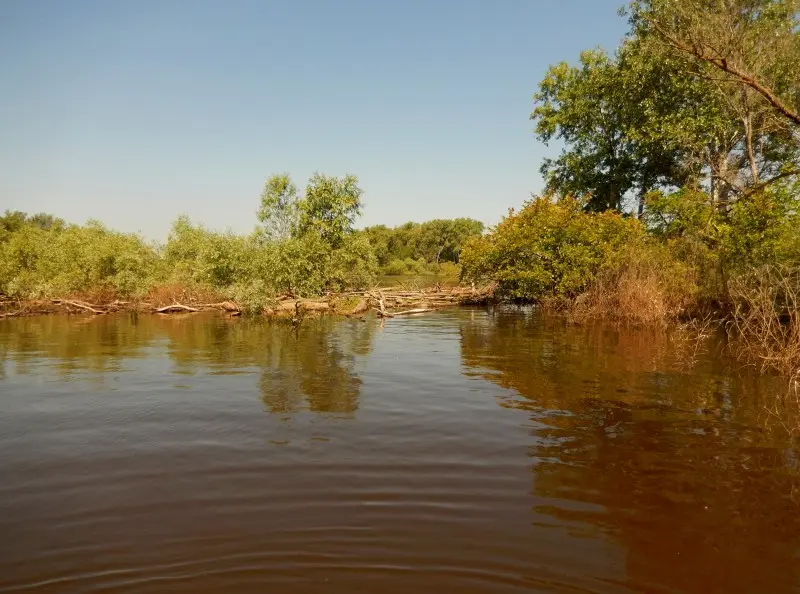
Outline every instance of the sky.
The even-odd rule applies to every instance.
[[[356,174],[364,191],[364,214],[357,226],[468,216],[492,225],[543,187],[539,169],[542,159],[560,149],[537,142],[529,118],[537,85],[551,63],[576,60],[580,51],[599,46],[613,51],[628,27],[617,13],[621,0],[105,0],[0,0],[0,210],[46,211],[78,224],[95,217],[113,228],[163,240],[179,213],[214,229],[252,230],[263,182],[270,174],[287,172],[302,189],[311,173]]]

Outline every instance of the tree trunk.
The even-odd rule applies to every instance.
[[[745,128],[745,133],[747,154],[750,166],[753,183],[754,185],[759,183],[759,175],[753,147],[752,128],[752,115],[748,114],[743,120]]]

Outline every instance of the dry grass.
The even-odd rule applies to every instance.
[[[157,306],[163,306],[178,303],[189,305],[195,303],[214,303],[226,300],[228,297],[212,287],[201,285],[190,285],[179,283],[163,285],[153,287],[141,301]]]
[[[791,387],[797,392],[800,388],[800,268],[767,266],[731,281],[728,288],[734,305],[734,310],[729,326],[734,352],[738,358],[756,364],[762,372],[774,371],[789,379]]]
[[[568,312],[571,318],[579,324],[594,319],[610,320],[633,326],[665,326],[668,322],[677,318],[685,308],[684,298],[676,295],[664,281],[664,273],[648,263],[640,264],[632,262],[618,268],[599,274],[589,288],[571,303]]]
[[[701,356],[707,352],[709,341],[719,329],[721,321],[718,317],[709,313],[703,316],[676,323],[671,334],[671,339],[676,348],[675,354],[679,367],[685,370],[694,368]]]

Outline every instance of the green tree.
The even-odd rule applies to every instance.
[[[694,74],[709,76],[707,67],[715,72],[717,80],[756,94],[792,126],[800,126],[800,34],[798,16],[800,4],[797,0],[686,0],[679,2],[668,0],[638,0],[630,4],[628,13],[636,35],[653,33],[666,43],[666,47],[674,53],[688,57],[694,65]]]
[[[315,173],[309,180],[304,197],[298,202],[299,214],[297,229],[297,235],[312,233],[318,234],[327,244],[334,248],[340,247],[344,242],[346,237],[353,232],[353,225],[362,212],[361,197],[364,191],[359,187],[357,176],[347,175],[341,178]]]
[[[547,198],[536,198],[529,202],[518,212],[511,211],[488,235],[475,238],[465,245],[462,255],[462,277],[473,282],[496,281],[500,294],[515,299],[542,301],[549,299],[571,299],[581,293],[601,270],[611,267],[623,250],[643,237],[644,229],[637,220],[623,217],[613,212],[585,213],[583,204],[571,198],[555,202]]]
[[[6,241],[14,233],[18,231],[24,226],[29,225],[44,230],[62,230],[66,225],[64,220],[47,213],[38,213],[33,215],[29,215],[20,211],[13,211],[6,210],[4,215],[0,216],[0,242]]]
[[[631,36],[649,47],[653,55],[676,64],[682,79],[696,81],[709,89],[702,104],[716,103],[724,114],[729,132],[724,137],[728,141],[717,142],[717,152],[709,163],[710,191],[712,202],[725,208],[734,200],[780,180],[800,174],[800,21],[798,17],[800,2],[793,0],[691,0],[680,2],[664,0],[632,1],[627,10],[632,28]]]
[[[285,240],[297,233],[299,213],[297,190],[289,175],[285,173],[271,176],[267,179],[260,198],[260,205],[257,213],[257,217],[267,238],[274,240]]]
[[[609,209],[622,210],[627,196],[635,196],[641,214],[644,194],[655,188],[681,185],[697,177],[702,154],[709,141],[724,135],[717,105],[708,101],[704,84],[681,75],[679,64],[656,55],[635,38],[624,42],[616,55],[610,56],[601,50],[583,51],[578,67],[562,63],[550,68],[534,97],[535,107],[531,117],[536,123],[536,136],[546,143],[557,137],[566,145],[559,157],[545,160],[542,167],[549,192],[558,195],[587,195],[587,208],[596,211]]]
[[[480,221],[466,218],[456,219],[435,219],[421,224],[417,257],[424,257],[428,263],[452,262],[458,263],[462,245],[470,238],[481,234],[484,226]]]

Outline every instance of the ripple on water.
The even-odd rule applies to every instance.
[[[599,331],[549,324],[530,310],[453,310],[407,320],[373,322],[309,320],[297,332],[286,325],[203,316],[187,319],[109,317],[86,324],[58,318],[17,320],[0,324],[0,562],[0,592],[382,592],[584,592],[709,593],[794,592],[800,582],[800,502],[796,446],[763,424],[758,397],[771,390],[768,381],[727,368],[723,358],[708,355],[692,374],[676,370],[658,337],[611,329]]]

